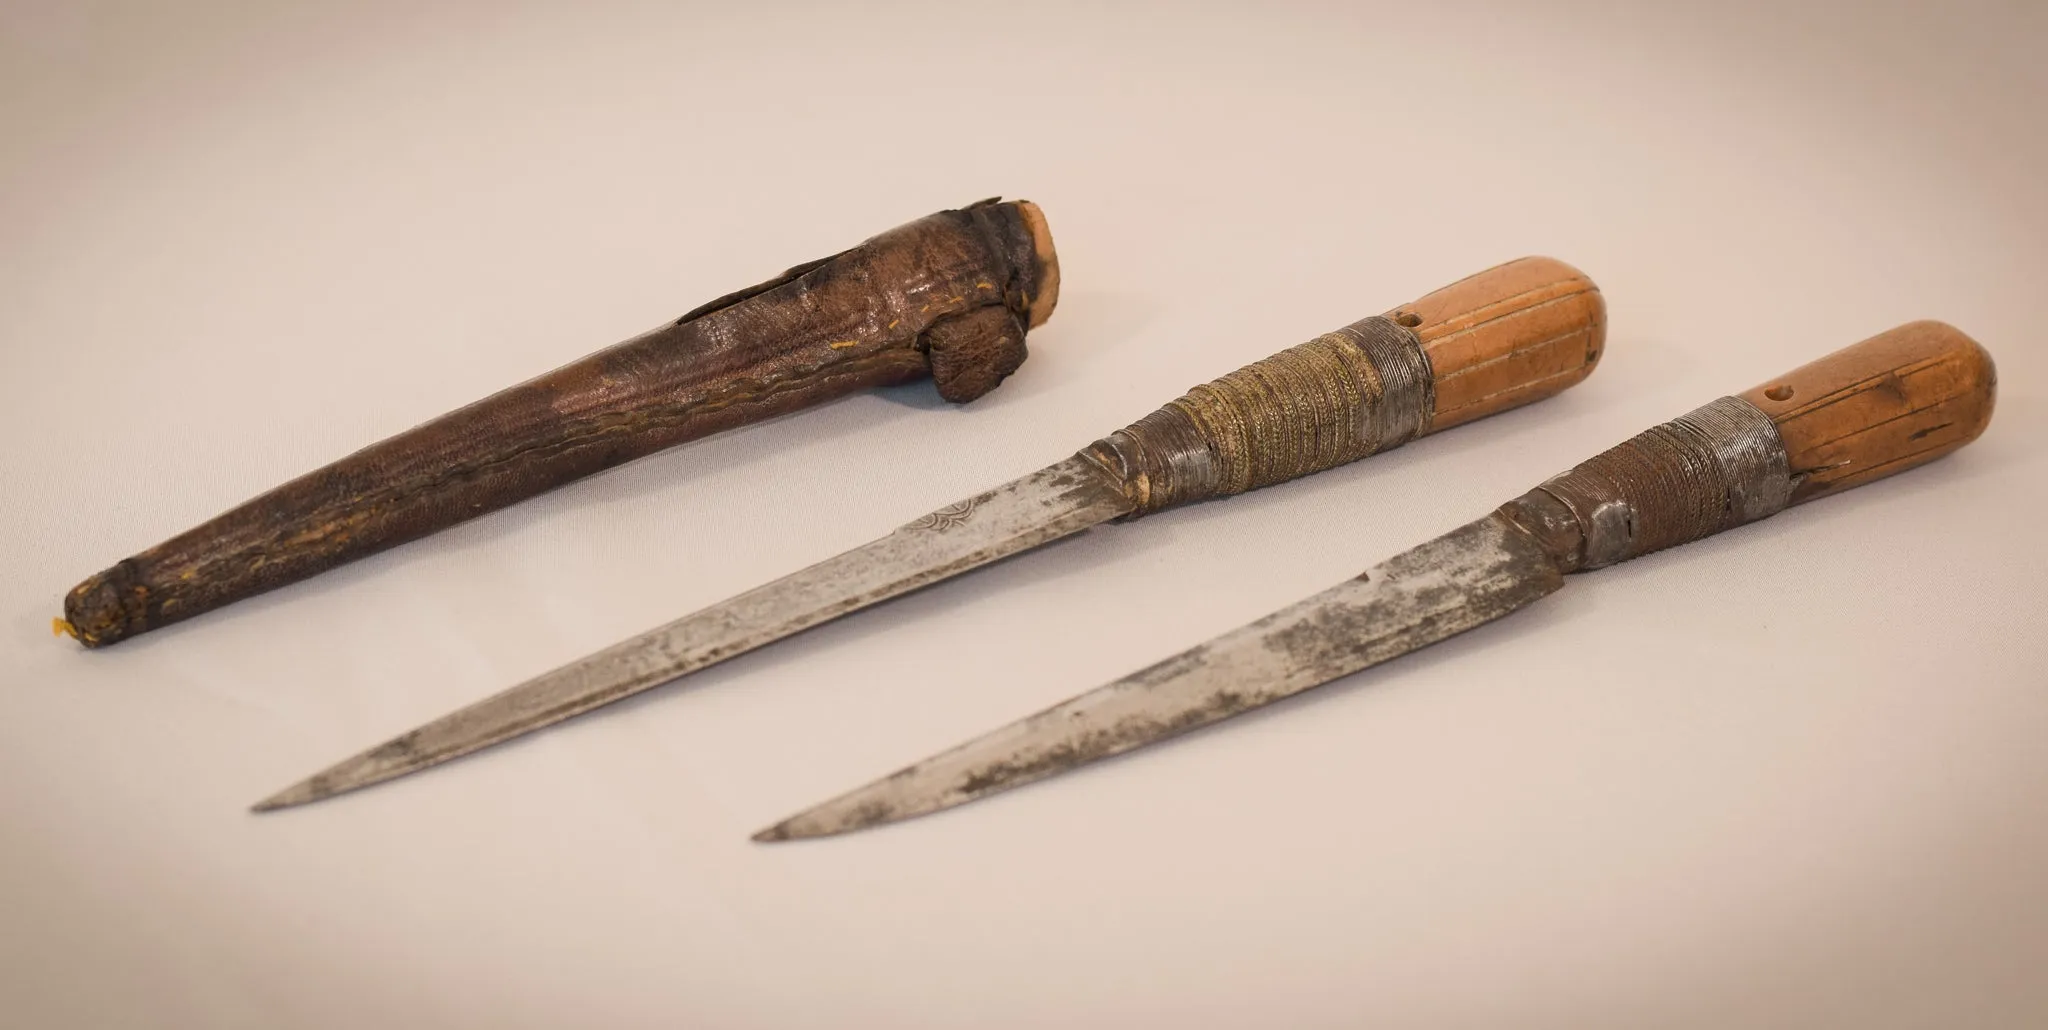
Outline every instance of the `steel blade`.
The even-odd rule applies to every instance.
[[[755,835],[755,841],[774,841],[832,835],[939,811],[1183,733],[1364,669],[1506,615],[1562,587],[1562,574],[1532,536],[1494,514],[1386,561],[1364,575],[1093,691],[999,729],[790,818]]]
[[[643,691],[849,613],[1122,515],[1131,508],[1116,479],[1095,463],[1077,456],[919,518],[885,537],[621,643],[457,711],[335,765],[254,805],[258,812],[306,803],[401,776],[524,734]]]

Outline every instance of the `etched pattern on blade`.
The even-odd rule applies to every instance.
[[[1562,587],[1562,574],[1533,537],[1495,514],[1377,565],[1361,576],[1171,658],[814,808],[756,835],[757,840],[781,840],[841,833],[943,809],[1137,748],[1287,697],[1491,621]]]
[[[1131,507],[1118,484],[1096,464],[1078,456],[915,520],[885,537],[631,639],[460,710],[345,761],[257,804],[258,811],[305,803],[400,776],[524,734],[624,698],[849,613],[1117,517]]]

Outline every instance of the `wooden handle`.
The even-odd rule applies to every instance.
[[[1941,457],[1978,437],[1987,426],[1994,408],[1996,377],[1992,358],[1976,341],[1952,326],[1936,321],[1919,321],[1900,326],[1803,366],[1740,395],[1771,418],[1781,436],[1795,483],[1790,502],[1795,504],[1879,479]]]
[[[1604,307],[1597,288],[1579,272],[1549,258],[1527,258],[1483,272],[1381,316],[1372,316],[1264,359],[1201,386],[1083,452],[1120,479],[1133,503],[1131,518],[1182,503],[1238,493],[1319,472],[1395,447],[1428,432],[1550,396],[1585,378],[1597,363],[1604,338]]]
[[[1434,378],[1435,405],[1429,431],[1436,431],[1552,396],[1590,376],[1602,354],[1606,324],[1604,299],[1592,281],[1572,266],[1548,257],[1526,257],[1482,271],[1389,312],[1385,316],[1414,332],[1428,355]]]
[[[1707,536],[1775,514],[1789,505],[1875,480],[1944,455],[1980,435],[1994,408],[1995,374],[1989,354],[1963,333],[1940,322],[1915,322],[1837,352],[1738,396],[1721,398],[1599,454],[1502,507],[1501,515],[1530,531],[1566,572],[1597,568]]]

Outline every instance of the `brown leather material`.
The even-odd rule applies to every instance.
[[[671,323],[414,428],[285,484],[78,584],[65,598],[66,628],[87,646],[101,646],[310,576],[660,449],[867,389],[932,376],[942,398],[964,403],[992,389],[1024,361],[1026,327],[1050,311],[1058,272],[1041,216],[1027,203],[990,200],[902,225],[845,252],[794,268],[773,280],[714,300]]]

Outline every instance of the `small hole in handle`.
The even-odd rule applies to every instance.
[[[1406,328],[1417,328],[1423,321],[1417,313],[1406,311],[1396,312],[1393,320],[1399,325]]]
[[[1778,385],[1765,390],[1765,396],[1770,400],[1782,402],[1790,399],[1794,394],[1793,388],[1788,385]]]

